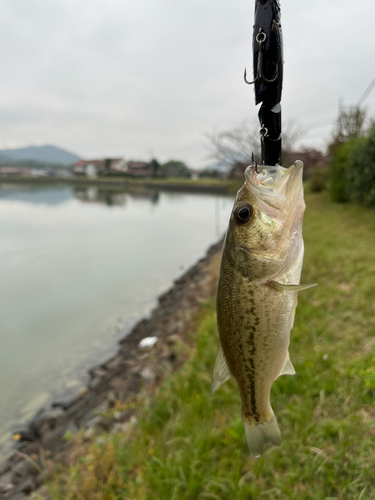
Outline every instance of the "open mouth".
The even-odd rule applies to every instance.
[[[250,165],[245,171],[245,178],[252,192],[256,197],[265,212],[272,217],[276,216],[275,210],[284,210],[286,204],[287,198],[291,193],[289,188],[297,177],[300,177],[303,166],[302,162],[297,161],[294,165],[289,168],[284,168],[280,166],[258,166],[256,170],[255,165]]]

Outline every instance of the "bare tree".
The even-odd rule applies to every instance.
[[[223,167],[229,169],[238,164],[250,164],[254,155],[254,161],[260,162],[260,138],[259,131],[260,127],[258,122],[254,120],[244,120],[241,124],[237,125],[230,129],[219,132],[213,132],[207,136],[211,143],[211,158],[215,158]],[[283,158],[287,158],[297,140],[301,138],[306,131],[294,120],[288,120],[283,127],[282,143],[283,147]]]
[[[250,120],[246,120],[230,129],[228,129],[218,132],[213,132],[207,136],[211,143],[211,152],[210,156],[215,159],[225,167],[229,168],[235,164],[241,162],[250,164],[253,155],[258,162],[260,158],[259,125],[255,122],[250,122]]]
[[[365,132],[368,119],[366,108],[357,105],[355,106],[343,107],[340,102],[340,109],[338,118],[336,124],[336,129],[334,133],[334,138],[340,142],[343,142],[348,139],[352,139],[361,135]]]

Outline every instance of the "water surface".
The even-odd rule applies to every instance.
[[[225,229],[232,203],[231,198],[225,196],[147,191],[129,193],[99,190],[95,188],[9,186],[0,184],[0,452],[9,449],[9,437],[15,426],[25,421],[52,398],[78,391],[85,381],[88,367],[103,360],[115,352],[119,336],[153,308],[158,295],[169,287],[174,279],[203,256],[208,247],[220,237]]]

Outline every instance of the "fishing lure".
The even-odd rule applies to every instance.
[[[258,116],[261,127],[260,131],[261,137],[261,163],[270,166],[281,164],[281,148],[282,144],[281,135],[282,130],[281,113],[281,101],[283,78],[283,47],[280,4],[278,0],[255,0],[255,19],[253,33],[253,67],[254,77],[253,81],[248,81],[245,68],[244,78],[246,83],[254,85],[256,105],[261,104]]]

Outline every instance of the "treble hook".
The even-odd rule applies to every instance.
[[[271,83],[275,82],[278,76],[278,67],[276,64],[276,70],[274,75],[271,79],[267,79],[264,75],[262,71],[263,61],[263,49],[262,45],[266,40],[267,36],[260,28],[258,33],[255,38],[259,45],[259,52],[257,64],[257,73],[255,78],[252,82],[247,80],[247,73],[245,67],[244,76],[244,81],[250,85],[262,80],[267,83]]]
[[[259,171],[257,162],[255,160],[254,156],[254,152],[252,152],[251,157],[251,165],[254,166],[255,172],[258,174],[261,172]]]
[[[265,146],[264,139],[269,137],[268,130],[263,123],[259,132],[261,137],[261,161],[262,165],[264,165],[265,155]]]

